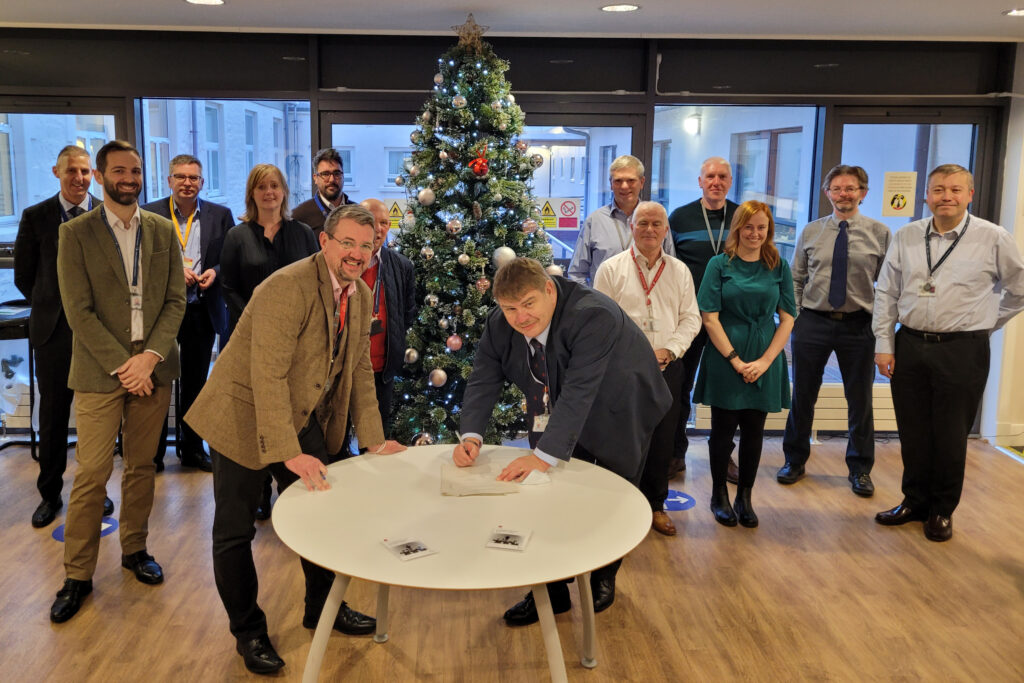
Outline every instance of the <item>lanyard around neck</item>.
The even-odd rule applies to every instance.
[[[953,242],[946,250],[934,267],[932,265],[930,242],[930,235],[933,231],[934,223],[934,219],[930,220],[928,229],[925,236],[926,253],[926,257],[929,274],[929,280],[934,273],[943,263],[958,244],[961,239],[966,232],[970,221],[970,215],[968,214],[967,219],[962,230],[959,233]]]
[[[173,198],[169,198],[170,212],[172,221],[176,231],[182,250],[184,251],[188,242],[191,231],[194,218],[199,210],[199,201],[197,197],[196,205],[192,213],[188,216],[186,230],[183,237],[178,219]]]
[[[711,245],[716,256],[719,252],[726,224],[728,204],[723,204],[723,215],[721,224],[719,230],[717,242],[715,241],[710,224],[707,210],[702,200],[700,204],[702,211],[703,217]]]
[[[138,286],[138,276],[140,256],[141,238],[141,234],[142,230],[141,223],[137,226],[134,250],[134,260],[131,278],[131,286],[134,288]],[[124,263],[123,253],[118,240],[109,222],[106,214],[105,207],[101,207],[100,215],[112,238],[122,264]]]

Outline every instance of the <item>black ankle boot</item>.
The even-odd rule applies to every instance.
[[[751,495],[752,487],[746,487],[740,486],[737,490],[737,495],[734,504],[735,513],[738,517],[739,524],[745,527],[752,528],[758,526],[759,520],[752,507],[751,500]]]
[[[727,484],[723,484],[714,488],[711,497],[710,508],[714,515],[716,521],[721,524],[726,526],[733,527],[737,525],[737,517],[729,500],[728,489]]]

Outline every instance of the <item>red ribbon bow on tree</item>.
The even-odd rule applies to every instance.
[[[477,157],[468,163],[469,168],[478,176],[482,176],[487,174],[489,169],[489,163],[486,157],[487,148],[487,144],[483,143],[482,148],[477,147]]]

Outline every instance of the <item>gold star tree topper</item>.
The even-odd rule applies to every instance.
[[[479,52],[482,48],[481,36],[491,27],[477,24],[472,13],[469,13],[466,22],[462,25],[450,27],[459,37],[459,45],[463,46],[472,51]]]

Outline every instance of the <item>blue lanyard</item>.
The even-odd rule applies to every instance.
[[[61,223],[68,222],[70,218],[59,199],[58,200],[58,204],[62,220]],[[88,197],[88,210],[91,211],[93,207],[92,201],[92,197],[90,194]]]
[[[320,198],[319,191],[314,196],[314,200],[319,209],[325,218],[330,212],[330,210],[326,208]]]
[[[378,251],[377,259],[378,257],[377,270],[373,291],[374,304],[373,309],[373,316],[375,317],[379,314],[380,296],[380,285],[382,277],[382,257]],[[382,244],[381,249],[385,248]]]
[[[141,220],[137,230],[134,251],[134,261],[131,282],[132,287],[138,287],[138,274],[140,257],[141,237]],[[101,207],[100,215],[112,238],[122,264],[124,263],[123,253],[120,247],[119,242],[110,224],[106,215],[105,207]]]

